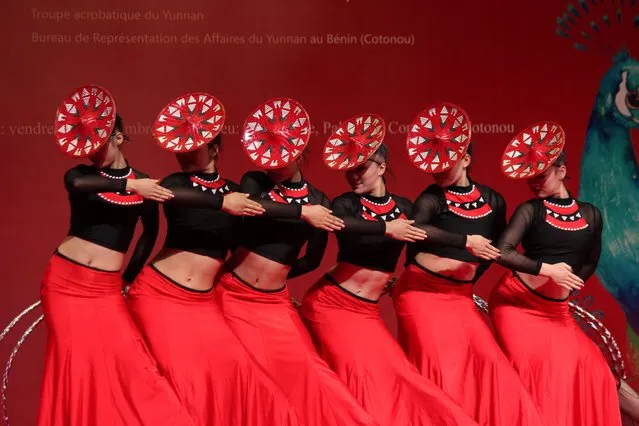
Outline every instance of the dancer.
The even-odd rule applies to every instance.
[[[429,186],[416,200],[413,212],[414,225],[426,231],[428,239],[408,246],[407,253],[407,267],[393,291],[393,298],[398,320],[398,337],[408,357],[422,374],[437,384],[481,424],[499,426],[543,424],[540,413],[474,305],[472,286],[500,253],[491,243],[497,239],[506,226],[506,207],[504,199],[497,191],[473,181],[468,174],[472,156],[470,122],[465,112],[454,104],[438,104],[424,110],[416,119],[407,138],[407,149],[412,162],[421,170],[433,173],[435,184]]]
[[[214,300],[213,284],[232,245],[237,220],[233,215],[259,215],[266,211],[260,204],[247,198],[247,194],[237,193],[238,185],[220,176],[217,170],[225,112],[222,104],[206,92],[182,95],[171,102],[160,112],[154,126],[154,136],[162,148],[175,153],[183,172],[170,175],[161,182],[176,195],[163,206],[167,222],[167,234],[163,248],[150,265],[144,268],[129,291],[128,302],[133,316],[145,337],[162,373],[169,381],[197,424],[202,426],[297,425],[296,416],[286,396],[265,371],[249,354],[229,327]],[[292,208],[288,212],[296,214],[298,209]]]
[[[301,306],[302,316],[310,330],[320,354],[348,387],[365,409],[382,425],[477,425],[475,421],[436,385],[422,376],[408,360],[395,339],[389,332],[380,315],[378,302],[394,272],[405,243],[424,240],[426,232],[412,226],[410,218],[412,206],[408,200],[387,192],[384,176],[387,165],[387,148],[382,143],[385,133],[385,124],[380,116],[364,114],[345,121],[329,139],[325,147],[324,158],[330,169],[346,170],[346,177],[353,190],[334,199],[332,205],[333,212],[345,221],[345,227],[337,233],[339,249],[337,264],[306,293]]]
[[[565,136],[560,126],[552,122],[541,122],[528,127],[510,142],[502,157],[502,170],[509,178],[525,179],[536,197],[518,206],[497,246],[502,252],[497,262],[513,270],[504,275],[494,290],[490,300],[490,312],[501,345],[536,402],[549,425],[584,426],[606,425],[612,426],[621,425],[619,405],[615,379],[600,350],[577,325],[569,311],[568,298],[571,291],[583,288],[584,282],[595,272],[601,248],[602,221],[599,210],[593,205],[575,200],[565,187],[566,163],[563,151]],[[521,241],[524,255],[515,249]]]
[[[228,270],[219,280],[216,287],[217,300],[232,328],[247,348],[268,371],[292,401],[300,422],[306,426],[351,426],[376,424],[352,396],[346,387],[315,352],[312,342],[289,296],[286,281],[311,271],[319,266],[327,243],[328,235],[326,231],[340,229],[343,225],[342,221],[329,214],[330,203],[326,196],[304,179],[298,165],[298,160],[309,139],[311,129],[308,116],[303,107],[293,100],[284,98],[268,101],[256,109],[244,124],[243,147],[253,162],[268,171],[246,173],[241,180],[241,190],[254,196],[300,207],[312,205],[323,212],[323,218],[313,227],[301,219],[275,219],[263,217],[244,218],[238,248],[228,260]],[[305,255],[298,259],[300,251],[306,243]]]
[[[121,118],[117,115],[113,97],[100,86],[86,86],[78,89],[59,106],[56,116],[56,138],[62,151],[74,158],[89,158],[93,164],[74,167],[65,174],[65,182],[71,209],[70,227],[67,238],[58,247],[48,265],[42,281],[41,298],[48,331],[44,377],[41,391],[38,426],[147,425],[189,425],[193,424],[168,383],[160,374],[141,336],[129,314],[122,293],[123,281],[120,271],[137,223],[141,219],[144,229],[123,277],[126,282],[134,278],[153,249],[158,229],[158,205],[143,200],[167,201],[173,193],[129,166],[119,147],[126,138]]]

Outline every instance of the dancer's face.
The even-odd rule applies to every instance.
[[[467,169],[471,162],[471,158],[469,154],[465,154],[463,158],[459,161],[452,167],[444,172],[432,174],[436,184],[441,187],[447,187],[452,185],[456,185],[461,179],[465,177],[467,173]]]
[[[95,167],[100,168],[105,168],[111,166],[117,158],[120,151],[120,146],[124,140],[123,134],[121,132],[117,132],[111,136],[105,145],[95,153],[89,157],[90,160]]]
[[[267,174],[271,180],[275,183],[280,183],[292,179],[299,170],[298,162],[297,160],[292,163],[282,168],[268,170]]]
[[[536,197],[543,198],[554,196],[560,194],[564,179],[566,175],[566,165],[557,166],[553,165],[542,173],[532,178],[527,180],[528,185]]]
[[[208,146],[189,152],[176,154],[176,157],[182,170],[187,173],[193,173],[203,171],[207,169],[212,161],[218,156],[218,148],[217,144],[212,146]]]
[[[346,174],[347,181],[354,192],[359,195],[370,193],[377,187],[382,179],[386,169],[386,163],[377,160],[373,158],[360,165],[357,167],[347,171]]]

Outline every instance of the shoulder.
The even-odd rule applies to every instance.
[[[319,203],[323,203],[325,200],[329,202],[330,202],[330,200],[326,195],[326,194],[318,189],[309,182],[307,180],[307,182],[309,193],[313,199],[317,200]]]
[[[443,189],[439,186],[435,184],[430,184],[425,190],[420,193],[415,202],[416,203],[420,201],[426,202],[428,200],[436,200],[441,203],[445,203],[445,194]]]
[[[133,168],[132,169],[132,170],[136,178],[142,179],[145,178],[149,178],[149,175],[137,169]]]
[[[488,194],[503,199],[503,197],[501,193],[487,185],[475,182],[474,183],[475,185],[478,190],[483,194]]]
[[[238,192],[240,188],[240,185],[234,181],[233,181],[229,179],[223,178],[225,183],[229,187],[230,191],[234,192]]]
[[[265,172],[259,171],[248,171],[242,175],[242,180],[246,179],[250,179],[261,182],[270,180]]]
[[[439,185],[435,184],[430,184],[419,196],[428,194],[433,195],[442,195],[444,194],[444,190]]]
[[[169,175],[162,179],[161,184],[164,185],[178,185],[187,183],[190,179],[188,174],[183,172],[178,172]]]
[[[416,202],[419,201],[436,200],[441,203],[445,204],[445,192],[443,188],[436,184],[431,184],[420,194],[416,200]]]
[[[360,197],[358,195],[353,192],[345,192],[338,196],[333,199],[333,202],[344,201],[358,201]]]
[[[483,184],[475,183],[475,185],[479,191],[484,197],[494,201],[495,204],[505,204],[505,199],[501,193],[494,189],[488,186]]]
[[[576,200],[576,201],[580,208],[592,210],[592,211],[600,213],[600,211],[598,207],[591,203],[579,200]]]
[[[391,196],[397,205],[399,205],[402,210],[406,210],[409,209],[409,211],[412,207],[412,203],[408,198],[396,195],[391,193]]]
[[[358,195],[352,192],[346,192],[332,199],[332,205],[335,207],[341,206],[342,208],[353,209],[358,207],[361,205],[360,198]]]
[[[592,217],[601,217],[601,213],[600,209],[593,204],[588,202],[576,200],[579,207],[586,215],[592,215]]]
[[[93,166],[86,164],[80,164],[71,168],[66,171],[65,175],[81,175],[96,174],[98,173],[98,169]]]
[[[532,198],[523,202],[517,206],[515,213],[520,212],[526,212],[535,213],[539,211],[543,210],[543,200],[538,198]]]

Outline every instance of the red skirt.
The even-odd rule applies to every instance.
[[[499,426],[524,425],[544,425],[540,412],[497,343],[492,333],[476,308],[472,296],[472,283],[455,283],[442,276],[431,273],[411,264],[402,275],[393,292],[394,303],[398,319],[398,334],[400,342],[410,360],[422,374],[437,384],[481,424]]]
[[[290,402],[268,374],[249,354],[232,331],[215,303],[213,290],[202,292],[187,289],[174,282],[152,267],[148,266],[142,270],[129,291],[128,302],[133,317],[140,327],[159,366],[161,372],[166,377],[193,418],[201,426],[244,426],[298,425],[296,417]]]
[[[321,356],[347,385],[362,405],[383,426],[405,425],[478,425],[471,417],[437,386],[422,376],[408,360],[397,342],[389,332],[381,318],[378,303],[362,299],[324,278],[309,290],[302,302],[302,315],[311,332]]]
[[[287,288],[275,291],[261,291],[243,282],[232,273],[226,272],[218,281],[216,289],[216,297],[229,324],[247,348],[267,370],[285,392],[294,405],[300,422],[306,426],[352,426],[377,424],[367,412],[363,409],[336,375],[319,356],[315,350],[311,339],[291,301]]]
[[[120,273],[100,271],[79,264],[55,254],[50,260],[42,281],[41,298],[48,331],[44,376],[41,391],[38,426],[153,425],[193,425],[192,421],[167,381],[160,373],[129,313],[123,296]]]
[[[580,329],[569,311],[568,301],[556,301],[532,292],[510,271],[500,280],[490,300],[490,311],[499,340],[506,354],[540,408],[548,425],[577,426],[621,426],[620,411],[615,379],[600,350],[590,338]]]

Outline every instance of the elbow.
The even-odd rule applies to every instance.
[[[321,263],[321,259],[318,259],[318,260],[311,262],[309,266],[308,272],[314,271],[314,270],[318,269]]]
[[[318,269],[321,263],[321,258],[318,259],[308,259],[303,263],[302,268],[299,268],[304,271],[301,273],[308,273]]]
[[[511,246],[513,245],[504,244],[506,245],[499,245],[496,247],[499,251],[499,255],[495,260],[496,263],[502,265],[502,266],[506,266],[508,257],[514,252],[514,247]]]
[[[495,246],[500,252],[503,255],[513,252],[516,248],[511,244],[499,241]]]
[[[69,192],[77,192],[81,189],[81,185],[79,184],[77,180],[73,179],[65,181],[65,189]]]

